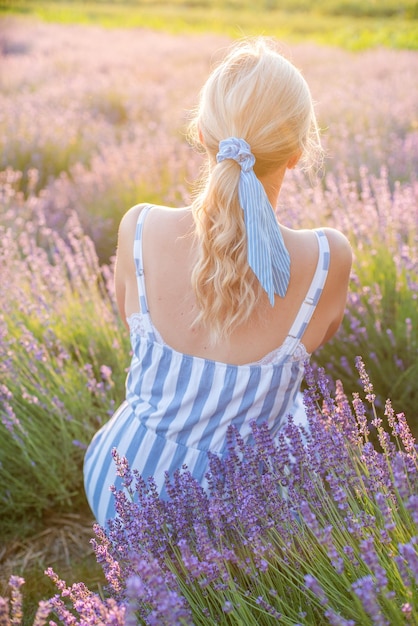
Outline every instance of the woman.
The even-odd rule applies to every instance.
[[[246,442],[251,438],[250,421],[266,422],[275,435],[289,413],[303,421],[300,389],[306,358],[335,334],[343,318],[352,258],[350,244],[340,232],[327,228],[319,230],[293,230],[280,225],[274,212],[284,175],[301,160],[312,163],[321,153],[317,126],[308,85],[296,68],[275,50],[273,42],[263,37],[235,44],[223,62],[214,70],[202,90],[199,104],[191,128],[195,140],[207,153],[207,172],[202,187],[190,207],[175,210],[163,206],[135,205],[121,220],[115,276],[117,300],[121,315],[130,330],[133,355],[127,382],[126,401],[94,437],[85,458],[85,489],[94,514],[102,525],[115,515],[110,485],[120,485],[111,453],[115,447],[145,479],[153,475],[161,496],[165,498],[164,476],[185,465],[204,487],[208,451],[224,456],[227,426],[234,424]]]

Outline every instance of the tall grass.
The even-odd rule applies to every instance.
[[[391,183],[386,169],[378,176],[371,175],[367,169],[361,168],[359,173],[360,181],[353,181],[342,175],[329,175],[323,189],[318,188],[311,198],[298,194],[295,188],[291,191],[315,218],[310,221],[313,226],[320,212],[329,223],[345,231],[353,246],[354,260],[345,316],[339,333],[314,356],[314,362],[324,367],[333,379],[342,379],[346,388],[353,389],[358,388],[359,378],[353,363],[357,355],[363,355],[368,371],[375,382],[376,404],[382,408],[387,397],[392,398],[396,411],[405,411],[414,432],[418,433],[417,405],[418,393],[418,187],[413,175],[410,183]],[[300,225],[308,223],[306,215],[303,220],[297,219]]]
[[[49,229],[34,197],[23,208],[11,191],[12,172],[3,175],[1,192],[8,192],[0,233],[2,242],[0,260],[1,273],[0,296],[3,304],[0,320],[0,434],[1,445],[0,462],[0,512],[3,530],[14,527],[17,519],[41,515],[51,509],[55,511],[76,509],[85,501],[80,480],[84,450],[89,440],[102,422],[109,417],[120,399],[128,358],[128,343],[115,311],[110,268],[99,268],[93,244],[82,232],[75,214],[67,223],[65,233],[61,236]]]

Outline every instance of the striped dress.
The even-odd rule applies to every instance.
[[[127,458],[131,468],[136,468],[145,480],[153,475],[162,499],[166,497],[164,482],[166,470],[170,475],[185,464],[196,479],[205,487],[209,450],[221,457],[226,453],[226,434],[228,426],[234,424],[246,442],[252,440],[250,421],[267,422],[273,435],[277,433],[287,415],[292,414],[297,421],[303,421],[304,415],[300,386],[304,372],[304,362],[309,356],[301,341],[323,289],[329,266],[329,249],[326,235],[320,230],[315,231],[318,239],[319,255],[317,267],[310,287],[287,337],[281,346],[259,361],[242,365],[233,365],[181,353],[164,343],[153,325],[148,311],[142,257],[142,228],[148,207],[141,211],[137,225],[134,250],[141,313],[134,314],[128,319],[133,354],[126,385],[126,399],[113,416],[96,434],[86,452],[84,468],[84,479],[87,498],[97,521],[102,525],[115,515],[113,496],[109,488],[113,484],[120,488],[121,480],[117,475],[111,451],[115,447],[119,454]]]

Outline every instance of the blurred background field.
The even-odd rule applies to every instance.
[[[129,363],[128,339],[116,312],[112,281],[112,265],[120,216],[136,202],[156,202],[179,206],[189,202],[192,183],[200,173],[201,157],[192,151],[185,138],[188,115],[213,61],[234,36],[258,33],[278,35],[285,53],[302,71],[312,88],[327,154],[323,175],[313,187],[302,172],[295,170],[285,183],[278,207],[279,218],[290,227],[334,226],[345,232],[352,242],[355,258],[345,321],[335,340],[314,357],[315,364],[324,366],[331,380],[341,379],[348,395],[360,389],[353,357],[362,355],[375,388],[378,408],[390,397],[396,412],[403,411],[417,435],[418,357],[418,161],[417,2],[322,2],[311,8],[308,2],[267,2],[257,10],[248,2],[49,2],[0,0],[0,347],[0,595],[10,572],[24,574],[33,596],[48,592],[41,569],[61,562],[60,575],[101,585],[101,575],[88,548],[88,529],[92,522],[82,490],[82,461],[86,443],[123,398],[126,369]]]
[[[216,32],[233,36],[266,33],[291,41],[309,39],[316,42],[342,46],[353,49],[363,49],[371,46],[382,45],[399,48],[418,48],[418,4],[416,0],[324,0],[313,2],[309,0],[262,0],[258,2],[247,0],[92,0],[85,2],[66,0],[0,0],[0,8],[5,12],[19,13],[23,15],[34,15],[52,22],[96,24],[112,27],[145,27],[178,33],[191,32]]]

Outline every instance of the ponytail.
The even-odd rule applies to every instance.
[[[248,247],[245,221],[239,195],[240,165],[231,158],[216,162],[220,143],[228,138],[244,138],[255,159],[254,173],[258,178],[270,174],[286,164],[291,157],[301,154],[305,163],[315,163],[322,155],[319,134],[309,88],[299,71],[275,49],[274,43],[266,38],[257,38],[237,43],[225,59],[212,73],[201,91],[199,104],[189,129],[191,139],[196,145],[205,149],[207,156],[207,168],[202,188],[192,203],[197,245],[197,260],[192,273],[192,283],[198,307],[196,322],[206,325],[214,342],[226,337],[238,326],[250,318],[265,292],[247,260]],[[272,304],[271,291],[266,289]]]
[[[198,258],[192,273],[192,282],[199,311],[195,323],[202,323],[209,328],[213,342],[228,336],[233,328],[248,320],[263,290],[247,262],[247,250],[246,231],[243,213],[239,200],[238,191],[240,168],[232,159],[216,164],[213,168],[207,182],[206,188],[193,204],[193,213],[195,221],[195,231],[198,243]]]

